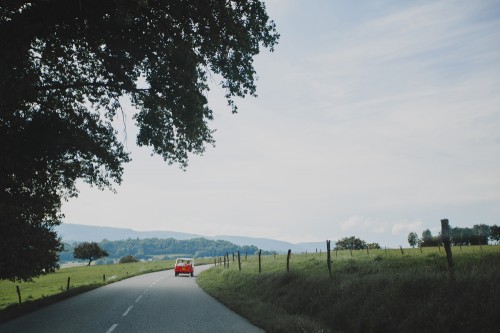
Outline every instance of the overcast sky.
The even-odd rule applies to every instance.
[[[132,154],[133,161],[125,166],[124,181],[115,194],[80,185],[80,196],[62,205],[66,223],[131,228],[135,230],[168,230],[208,235],[233,235],[270,238],[293,242],[336,240],[345,236],[354,236],[385,246],[408,246],[407,235],[411,230],[419,234],[428,227],[436,235],[442,218],[449,218],[451,226],[470,227],[474,224],[500,224],[500,1],[488,1],[319,1],[280,0],[266,2],[269,15],[276,22],[281,38],[273,54],[264,49],[256,59],[258,97],[238,101],[239,113],[234,116],[226,105],[222,88],[214,85],[209,95],[210,103],[215,112],[216,148],[209,147],[203,157],[193,156],[186,171],[167,164],[159,157],[150,157],[151,149],[135,147],[135,129],[130,121],[134,110],[124,104],[128,122],[126,142],[120,127],[120,136]]]

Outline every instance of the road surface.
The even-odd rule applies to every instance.
[[[75,333],[81,332],[104,333],[145,332],[212,332],[216,333],[253,332],[263,332],[204,292],[196,283],[195,279],[188,276],[175,277],[173,270],[169,270],[138,276],[117,282],[79,295],[44,308],[24,316],[0,325],[0,333],[50,333],[64,332]],[[195,268],[195,277],[203,270],[209,267],[201,266]]]

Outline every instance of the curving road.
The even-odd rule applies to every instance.
[[[117,282],[85,293],[52,305],[9,322],[0,325],[0,333],[27,333],[31,332],[44,333],[69,332],[74,333],[81,332],[104,333],[145,332],[212,332],[216,333],[253,332],[263,332],[204,292],[196,283],[195,279],[187,276],[174,277],[173,269],[139,276]],[[209,267],[200,266],[195,268],[195,276]]]

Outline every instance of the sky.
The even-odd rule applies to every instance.
[[[124,100],[127,134],[118,124],[119,137],[131,153],[132,161],[126,165],[122,184],[116,187],[116,194],[79,183],[80,196],[63,203],[64,223],[129,228],[140,231],[163,230],[193,233],[209,236],[228,235],[270,238],[294,243],[330,240],[353,236],[388,247],[408,246],[407,233],[430,229],[435,236],[440,230],[440,219],[449,219],[451,227],[471,227],[475,224],[500,224],[500,0],[414,1],[388,0],[372,1],[268,0],[266,5],[269,16],[274,20],[281,38],[273,53],[265,49],[255,58],[258,98],[249,97],[237,101],[239,112],[232,115],[223,96],[225,91],[214,82],[208,96],[215,118],[210,126],[215,129],[216,148],[209,147],[203,156],[191,156],[188,168],[184,171],[151,154],[152,149],[135,147],[134,109]]]

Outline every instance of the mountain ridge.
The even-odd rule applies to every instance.
[[[148,238],[172,238],[180,240],[185,240],[195,238],[203,238],[215,240],[225,240],[239,246],[252,245],[267,251],[275,251],[279,253],[286,253],[289,249],[296,253],[305,252],[326,251],[326,242],[309,242],[293,243],[267,238],[261,238],[241,236],[222,235],[216,236],[207,236],[196,234],[172,231],[138,231],[128,228],[124,228],[97,226],[64,223],[55,227],[55,230],[64,242],[70,243],[87,241],[90,242],[99,242],[105,239],[112,241],[137,238],[141,239]]]

